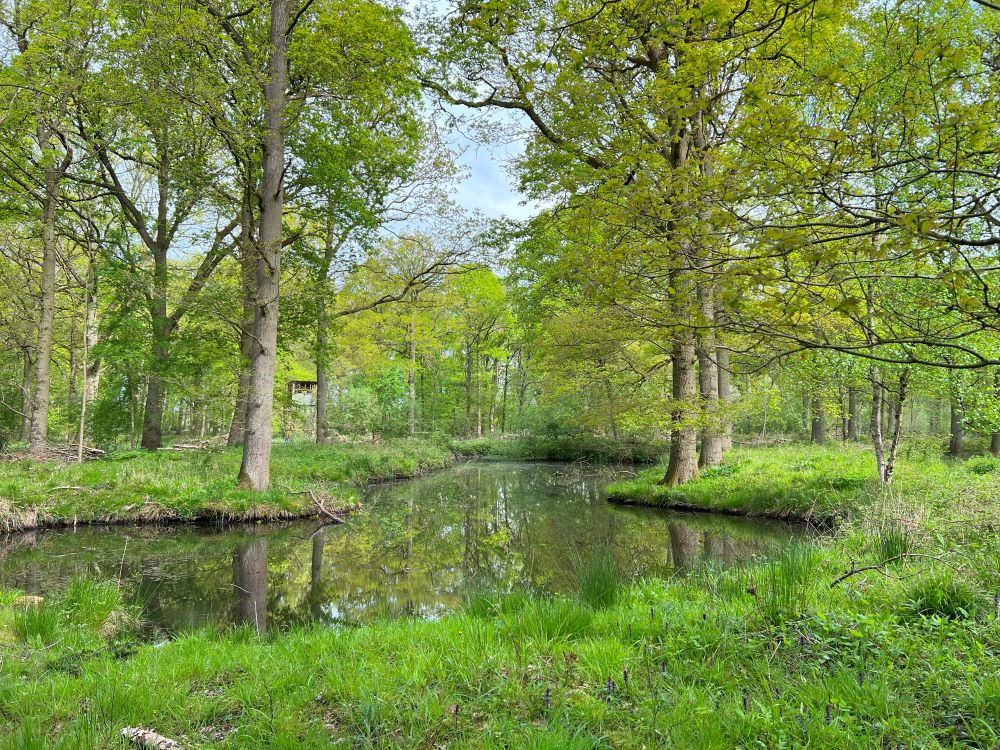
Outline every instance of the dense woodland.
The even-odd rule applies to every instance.
[[[0,98],[0,441],[39,458],[55,445],[157,448],[194,439],[245,446],[240,484],[265,490],[271,440],[534,434],[669,438],[668,484],[681,484],[719,462],[736,434],[871,442],[882,481],[890,482],[900,440],[950,435],[950,453],[1000,444],[999,110],[1000,10],[986,0],[612,2],[565,4],[533,0],[472,1],[418,8],[336,0],[277,0],[259,5],[210,0],[6,0],[0,8],[4,33]],[[448,197],[463,176],[454,159],[456,128],[483,141],[524,144],[508,169],[539,212],[525,222],[465,212]]]

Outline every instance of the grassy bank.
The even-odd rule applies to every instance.
[[[235,488],[241,456],[240,450],[124,452],[81,464],[35,463],[23,460],[0,462],[0,531],[77,523],[104,522],[154,522],[207,519],[242,520],[290,518],[320,513],[308,492],[312,491],[329,509],[341,509],[355,502],[358,487],[368,482],[413,476],[448,465],[454,455],[443,445],[414,440],[401,440],[378,444],[337,444],[326,446],[304,443],[274,446],[272,457],[272,491],[260,495]]]
[[[795,520],[830,521],[850,516],[883,494],[876,480],[874,457],[864,446],[837,446],[822,448],[809,445],[759,448],[737,448],[727,454],[723,466],[705,471],[694,481],[675,487],[659,485],[665,471],[662,466],[641,471],[634,480],[617,483],[608,487],[608,498],[614,502],[661,507],[702,510]],[[899,458],[894,486],[898,493],[921,505],[962,506],[980,507],[982,499],[1000,496],[1000,462],[986,456],[962,462],[916,453]]]
[[[884,503],[843,528],[837,538],[791,548],[778,560],[730,571],[703,569],[685,578],[616,584],[591,571],[581,576],[582,594],[575,599],[534,600],[522,595],[478,596],[459,614],[438,621],[390,620],[359,628],[311,628],[262,637],[247,630],[195,633],[159,647],[135,644],[114,585],[71,591],[60,601],[1,607],[0,748],[91,748],[115,746],[122,726],[147,726],[192,748],[321,747],[580,748],[729,747],[993,747],[1000,739],[1000,631],[993,600],[1000,574],[1000,543],[973,523],[957,526]],[[849,558],[857,569],[880,566],[842,579]]]
[[[504,438],[483,438],[455,441],[452,447],[457,454],[468,457],[509,460],[567,462],[584,461],[594,463],[653,463],[661,460],[666,450],[665,444],[653,441],[619,440],[594,436],[555,437],[533,436]]]

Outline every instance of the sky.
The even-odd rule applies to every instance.
[[[466,173],[458,185],[453,197],[460,206],[471,211],[479,211],[491,218],[509,217],[515,219],[527,218],[537,211],[537,206],[531,203],[525,204],[526,197],[517,190],[515,177],[510,173],[510,160],[523,153],[523,143],[519,142],[504,144],[485,144],[474,140],[459,127],[445,134],[453,149],[459,154],[457,161]]]

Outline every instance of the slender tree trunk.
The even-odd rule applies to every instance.
[[[897,396],[893,401],[893,427],[888,455],[885,460],[883,470],[880,478],[883,484],[891,484],[893,477],[895,464],[901,437],[901,431],[902,422],[901,417],[903,406],[905,402],[909,373],[908,369],[904,369],[899,376]]]
[[[408,354],[409,364],[407,376],[408,380],[408,423],[409,433],[412,437],[416,432],[416,342],[415,338],[416,334],[415,307],[410,312],[410,319],[408,323]]]
[[[960,402],[956,399],[952,399],[950,406],[950,434],[949,455],[957,457],[962,455],[963,451],[964,427],[964,414]]]
[[[723,432],[718,424],[719,380],[719,371],[716,360],[715,332],[713,328],[706,328],[697,334],[697,355],[699,374],[699,386],[703,407],[704,423],[701,430],[701,450],[699,456],[699,467],[704,468],[719,466],[722,462],[723,444]],[[698,284],[697,295],[702,318],[706,325],[713,324],[715,319],[714,291],[710,282]]]
[[[475,382],[476,388],[475,395],[476,417],[476,437],[481,438],[483,433],[482,410],[482,372],[481,349],[479,340],[477,336],[475,363]]]
[[[21,406],[21,415],[22,419],[21,430],[21,440],[28,440],[30,434],[32,407],[32,391],[34,364],[30,346],[26,344],[22,347],[23,367],[21,390],[22,395]]]
[[[47,443],[51,380],[51,358],[54,327],[57,244],[55,221],[60,175],[58,168],[50,166],[45,171],[45,192],[42,209],[42,228],[43,250],[41,274],[38,334],[35,358],[34,381],[35,390],[32,401],[31,418],[28,438],[30,454],[40,455],[44,453]],[[39,135],[39,144],[46,144],[48,140]]]
[[[847,439],[850,441],[857,440],[858,436],[858,424],[859,418],[858,409],[859,405],[858,392],[858,388],[851,386],[848,390],[848,408]]]
[[[69,326],[67,347],[68,355],[68,368],[67,395],[66,401],[67,407],[66,411],[67,417],[66,423],[67,435],[67,442],[72,443],[76,434],[79,420],[73,421],[72,416],[76,408],[77,394],[78,362],[76,349],[77,345],[77,324],[75,311],[71,311],[69,317]]]
[[[97,314],[98,294],[98,282],[94,258],[90,257],[88,261],[85,296],[85,311],[83,336],[84,372],[78,435],[78,462],[83,460],[83,446],[86,435],[86,422],[88,405],[96,400],[99,385],[100,359],[93,354],[99,340],[99,330]]]
[[[253,355],[243,457],[238,482],[241,487],[260,492],[268,490],[269,482],[279,305],[281,251],[282,247],[283,183],[285,164],[284,127],[287,68],[287,32],[289,21],[288,0],[271,0],[270,53],[268,64],[268,80],[264,90],[265,122],[263,172],[261,206],[259,256],[257,260]]]
[[[227,447],[242,445],[246,426],[247,403],[250,384],[250,364],[253,348],[255,266],[255,253],[252,242],[251,228],[248,222],[248,217],[246,213],[239,243],[240,249],[241,279],[243,291],[243,313],[240,329],[240,356],[239,373],[235,406],[227,438]],[[245,206],[244,211],[250,211]]]
[[[718,391],[719,405],[723,412],[722,417],[723,432],[722,437],[722,448],[725,452],[733,447],[733,425],[729,413],[729,407],[732,401],[731,369],[730,360],[730,352],[728,348],[717,343],[716,350],[718,377]]]
[[[317,380],[316,411],[316,443],[325,444],[329,442],[329,434],[327,426],[327,410],[329,398],[328,360],[329,338],[326,296],[329,289],[329,275],[336,248],[332,221],[327,229],[322,266],[318,269],[317,288],[316,349],[315,355]]]
[[[811,402],[811,441],[817,445],[825,445],[826,437],[826,417],[821,398],[819,395],[813,395]]]
[[[876,366],[872,366],[870,373],[870,380],[872,387],[872,399],[870,423],[870,432],[876,459],[877,471],[880,481],[884,475],[885,466],[884,437],[882,426],[882,415],[884,396],[884,387],[882,383],[880,372]]]
[[[500,420],[500,428],[501,436],[506,435],[507,415],[508,389],[509,381],[509,370],[513,354],[508,354],[504,364],[503,373],[502,400]]]
[[[465,365],[465,430],[467,438],[472,436],[472,424],[471,420],[472,398],[472,348],[471,339],[467,337],[465,343],[466,356]]]

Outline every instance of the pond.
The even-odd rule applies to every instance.
[[[706,563],[730,565],[752,556],[769,555],[804,532],[782,523],[608,505],[601,492],[606,484],[622,477],[626,470],[548,464],[470,462],[418,479],[370,488],[365,497],[365,508],[340,526],[323,526],[316,520],[252,526],[85,527],[0,537],[0,585],[43,596],[53,595],[76,579],[118,582],[142,608],[149,636],[246,621],[262,631],[310,621],[359,623],[376,616],[439,616],[459,606],[473,589],[526,590],[539,593],[573,593],[577,565],[598,550],[608,550],[624,575],[670,576]]]

